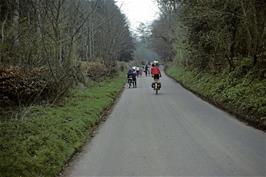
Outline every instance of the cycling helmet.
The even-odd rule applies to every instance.
[[[159,66],[159,62],[156,60],[154,60],[153,63],[155,66]]]

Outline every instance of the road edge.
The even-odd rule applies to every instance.
[[[99,117],[99,119],[93,127],[88,131],[86,140],[71,156],[65,163],[63,167],[57,176],[60,177],[64,177],[64,171],[68,168],[70,163],[74,161],[77,156],[81,153],[83,148],[88,144],[90,144],[93,138],[103,124],[105,123],[115,107],[119,101],[126,87],[123,84],[123,87],[119,90],[117,92],[115,98],[111,104],[106,108],[104,109]]]
[[[220,103],[216,102],[213,100],[205,96],[200,93],[193,90],[174,77],[167,73],[167,66],[165,66],[164,69],[165,74],[171,79],[178,83],[180,85],[185,89],[197,96],[197,97],[210,104],[216,107],[217,108],[222,110],[228,113],[234,117],[234,118],[247,125],[257,129],[261,131],[266,132],[266,125],[262,125],[257,121],[253,121],[250,119],[248,119],[248,115],[245,115],[237,112],[237,110],[229,109],[224,105]]]

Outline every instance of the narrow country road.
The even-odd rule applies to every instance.
[[[126,89],[108,119],[101,127],[93,140],[84,147],[81,153],[77,155],[71,163],[69,167],[65,169],[63,176],[68,177],[103,176],[265,176],[266,158],[265,154],[266,150],[266,136],[263,132],[247,126],[226,113],[203,101],[199,98],[183,88],[164,74],[162,78],[162,89],[159,95],[155,95],[151,87],[152,78],[146,77],[138,78],[138,88],[134,89]]]

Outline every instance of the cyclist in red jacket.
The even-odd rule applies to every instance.
[[[159,80],[159,79],[161,76],[161,74],[158,64],[153,63],[152,65],[151,72],[152,76],[154,79],[155,80]]]

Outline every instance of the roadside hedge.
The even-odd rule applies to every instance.
[[[123,76],[118,76],[112,79],[109,79],[99,83],[95,83],[91,86],[83,89],[79,88],[75,89],[60,105],[54,106],[32,106],[28,114],[18,119],[8,119],[0,120],[0,176],[3,177],[48,177],[57,176],[60,172],[64,165],[72,156],[86,141],[90,136],[101,120],[102,114],[113,104],[125,82]]]
[[[257,77],[257,73],[255,71],[251,70],[247,72],[243,75],[243,67],[240,66],[239,68],[232,72],[226,71],[222,73],[213,73],[201,72],[189,68],[185,68],[177,65],[169,65],[166,70],[167,74],[178,81],[185,87],[217,106],[226,110],[235,115],[240,119],[256,127],[261,129],[266,130],[266,78],[262,77]]]

